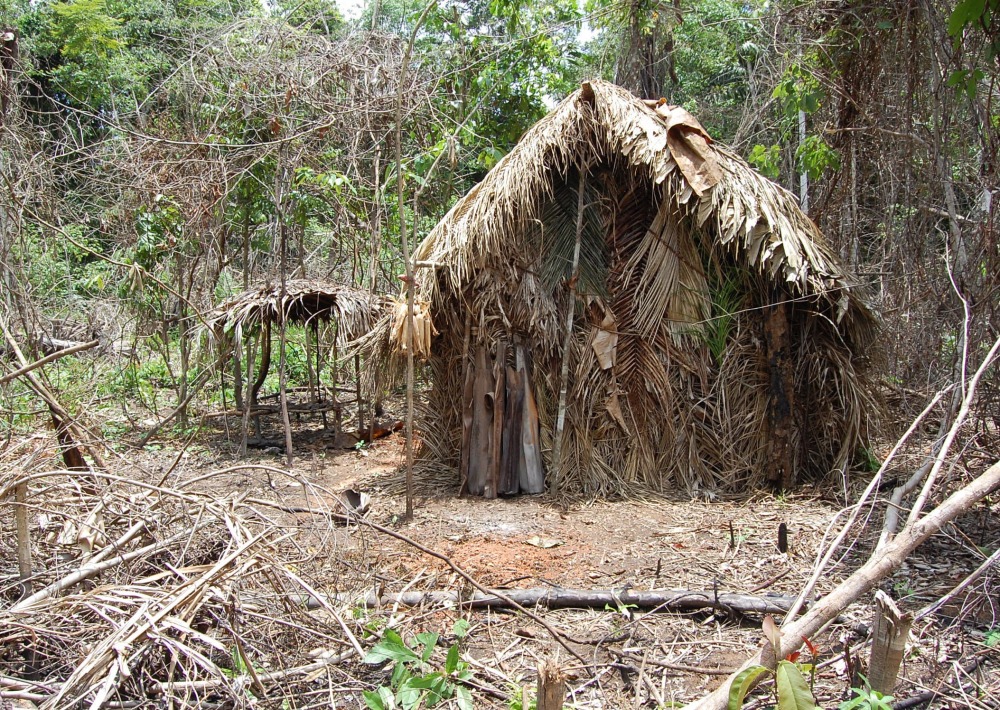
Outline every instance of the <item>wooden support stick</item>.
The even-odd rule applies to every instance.
[[[19,574],[25,596],[29,596],[32,591],[31,585],[32,565],[27,502],[28,484],[25,480],[15,485],[14,490],[17,555]]]
[[[584,227],[585,191],[589,166],[585,164],[581,166],[579,178],[576,231],[571,274],[569,281],[566,321],[566,330],[564,338],[559,383],[559,394],[556,419],[551,456],[551,465],[553,470],[552,488],[557,489],[563,473],[563,439],[566,415],[569,365],[574,320],[582,236]]]
[[[902,612],[886,593],[880,590],[875,594],[876,610],[876,617],[873,629],[873,639],[870,659],[868,680],[871,688],[884,694],[890,694],[895,684],[913,619],[911,614]]]

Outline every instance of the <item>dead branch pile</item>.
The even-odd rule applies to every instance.
[[[254,697],[309,697],[317,691],[306,682],[328,667],[363,653],[340,608],[309,610],[294,601],[297,595],[314,593],[309,583],[295,573],[297,565],[336,553],[343,536],[331,524],[306,531],[291,517],[246,500],[246,493],[220,495],[186,486],[174,488],[157,483],[98,473],[91,478],[45,467],[45,452],[24,446],[0,480],[0,500],[20,481],[30,485],[29,505],[39,512],[32,533],[39,570],[27,583],[32,592],[17,599],[22,585],[7,577],[2,594],[10,602],[0,613],[0,678],[6,696],[31,700],[43,708],[102,707],[152,698],[186,707],[216,707],[227,702],[239,705]],[[334,513],[318,499],[316,510]]]

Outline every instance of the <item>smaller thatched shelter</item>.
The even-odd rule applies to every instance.
[[[272,330],[276,325],[279,331],[291,323],[303,324],[313,335],[311,341],[315,354],[315,366],[307,353],[310,372],[309,401],[292,405],[292,410],[320,412],[325,417],[327,410],[336,412],[336,430],[340,430],[340,409],[346,402],[338,398],[335,385],[332,398],[326,399],[318,381],[323,364],[319,333],[320,323],[331,322],[335,328],[332,345],[336,360],[336,349],[368,332],[384,312],[384,304],[381,298],[365,291],[319,281],[298,279],[288,281],[284,284],[269,282],[235,296],[216,307],[206,319],[209,327],[219,341],[233,346],[233,350],[238,410],[244,410],[244,401],[249,401],[249,412],[257,416],[279,410],[276,405],[261,405],[257,398],[270,369],[272,356]],[[247,395],[243,396],[243,342],[246,337],[259,338],[260,366],[255,378],[247,371],[249,385]],[[257,357],[251,352],[246,359],[252,362]],[[360,417],[361,403],[358,399]]]
[[[865,437],[873,408],[866,356],[878,328],[861,290],[791,194],[757,173],[737,155],[715,143],[690,114],[660,101],[644,101],[609,83],[594,80],[585,84],[530,130],[504,159],[448,213],[414,252],[418,302],[426,303],[437,332],[429,361],[433,379],[427,410],[418,423],[425,443],[421,468],[423,479],[492,495],[516,492],[543,466],[549,487],[595,495],[626,494],[638,489],[740,491],[767,483],[784,488],[846,468]],[[379,330],[389,337],[388,317]]]

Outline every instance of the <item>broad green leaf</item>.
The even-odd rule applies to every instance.
[[[470,690],[463,686],[458,686],[456,689],[456,702],[460,710],[473,710],[474,707]]]
[[[459,655],[459,650],[457,645],[452,645],[448,651],[445,664],[445,673],[449,675],[455,672],[458,668],[460,658]]]
[[[422,645],[423,649],[421,655],[421,659],[424,663],[428,662],[433,652],[439,638],[439,634],[431,632],[424,632],[416,635],[417,642]]]
[[[375,645],[364,658],[364,662],[370,664],[377,664],[389,660],[401,663],[411,662],[420,660],[419,656],[411,649],[404,644],[398,634],[391,630],[386,630],[382,641]]]
[[[780,660],[775,671],[775,680],[778,699],[778,710],[818,710],[806,680],[794,663]]]
[[[467,635],[471,625],[467,619],[461,618],[455,622],[452,632],[454,636],[460,639],[465,638]]]
[[[396,699],[400,707],[404,710],[411,710],[419,705],[426,690],[413,684],[418,679],[410,678],[399,686],[396,695]]]
[[[747,694],[759,677],[763,674],[771,672],[766,666],[756,665],[742,671],[734,680],[730,688],[727,706],[728,710],[737,710],[742,706]]]
[[[986,8],[986,0],[961,0],[956,6],[949,19],[947,31],[952,37],[959,36],[967,25],[979,19],[983,14]]]
[[[363,695],[366,706],[371,710],[390,710],[396,706],[391,691],[385,687],[381,687],[376,691],[363,691]]]

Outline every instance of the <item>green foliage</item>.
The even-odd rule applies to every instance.
[[[988,647],[993,648],[1000,646],[1000,627],[995,627],[986,632],[984,644]]]
[[[856,459],[861,470],[868,473],[876,473],[881,467],[881,462],[873,450],[866,447],[861,447],[856,454]]]
[[[108,15],[105,0],[72,0],[53,4],[51,8],[52,18],[52,34],[60,44],[60,51],[65,59],[105,59],[112,52],[121,48],[121,44],[116,36],[121,26],[121,21]]]
[[[772,673],[771,669],[760,665],[755,665],[741,671],[734,680],[730,688],[727,706],[728,710],[738,710],[743,704],[748,693],[762,676]]]
[[[892,710],[892,701],[895,699],[890,695],[885,695],[878,691],[872,690],[866,678],[861,677],[865,680],[865,688],[851,688],[854,697],[849,700],[842,702],[838,705],[838,710]]]
[[[813,134],[807,136],[798,146],[795,154],[798,167],[801,172],[805,172],[812,180],[818,179],[826,170],[837,170],[840,166],[840,155],[826,143],[820,135]]]
[[[469,710],[473,708],[471,694],[466,686],[460,683],[473,677],[468,664],[461,660],[458,643],[449,647],[443,666],[436,669],[430,663],[439,638],[438,634],[427,632],[417,634],[408,645],[393,629],[386,629],[380,642],[374,646],[364,658],[364,662],[371,664],[391,663],[393,668],[388,686],[383,686],[374,691],[364,691],[365,704],[371,710],[388,710],[398,708],[409,710],[421,707],[432,707],[453,697],[460,710]],[[468,622],[460,619],[453,630],[455,637],[462,638],[468,631]]]
[[[727,703],[727,710],[738,710],[743,704],[749,691],[765,677],[773,678],[773,692],[778,710],[819,710],[814,698],[811,686],[815,673],[815,665],[798,662],[799,653],[795,652],[778,661],[774,670],[764,666],[756,665],[742,671],[734,680],[730,687]],[[763,631],[775,654],[779,653],[782,633],[770,616],[766,616],[763,625]],[[813,644],[803,637],[805,642],[814,658],[817,652]],[[807,681],[802,672],[809,671],[812,680]]]
[[[773,180],[778,180],[780,173],[780,146],[775,144],[768,146],[758,144],[753,147],[748,157],[748,162],[752,165],[765,176]]]
[[[825,97],[825,93],[813,72],[800,62],[789,66],[773,91],[772,96],[779,101],[787,118],[794,119],[801,110],[808,115],[814,113],[820,108],[822,101]]]
[[[706,343],[710,350],[716,363],[721,366],[727,348],[735,314],[741,309],[742,301],[743,281],[735,275],[724,280],[719,284],[713,284],[711,289],[712,303],[711,318],[704,325],[703,331]]]

